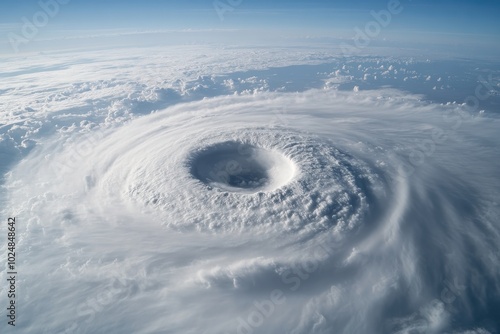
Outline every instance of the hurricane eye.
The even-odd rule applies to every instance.
[[[200,151],[194,153],[190,160],[189,165],[192,176],[207,185],[225,191],[239,193],[255,193],[261,191],[271,191],[281,187],[289,182],[294,176],[296,172],[295,164],[288,158],[279,152],[247,144],[235,142],[223,142],[205,148]]]

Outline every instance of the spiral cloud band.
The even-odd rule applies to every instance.
[[[176,105],[113,129],[92,131],[85,136],[58,138],[32,153],[11,172],[5,186],[9,192],[10,204],[27,222],[21,237],[26,249],[23,313],[30,319],[23,327],[28,331],[41,326],[41,332],[113,332],[158,333],[168,328],[173,333],[481,333],[495,327],[492,311],[499,308],[499,228],[493,222],[500,214],[495,202],[500,156],[497,144],[491,141],[498,128],[498,119],[488,116],[479,117],[457,104],[441,105],[422,102],[419,96],[388,89],[354,92],[315,89],[299,93],[266,93],[220,97]],[[58,268],[47,275],[43,267]]]

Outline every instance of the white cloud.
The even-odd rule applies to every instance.
[[[79,331],[155,332],[169,328],[180,333],[237,333],[240,318],[247,322],[265,304],[268,308],[254,332],[329,333],[333,332],[372,333],[374,328],[389,328],[394,332],[438,332],[469,316],[472,305],[489,305],[488,292],[482,287],[498,285],[498,230],[492,222],[499,216],[498,206],[492,206],[498,186],[499,154],[495,139],[498,131],[497,117],[469,115],[459,104],[435,104],[422,101],[422,97],[394,89],[340,91],[333,89],[312,89],[299,92],[267,91],[271,80],[253,75],[240,76],[242,69],[307,63],[309,52],[281,56],[278,50],[263,50],[257,62],[247,57],[252,50],[226,50],[219,53],[201,48],[184,48],[143,61],[139,53],[92,54],[93,61],[59,59],[49,64],[47,56],[8,64],[13,81],[0,87],[4,91],[0,103],[17,106],[3,117],[1,152],[17,155],[16,166],[6,166],[3,201],[19,218],[19,251],[23,255],[22,310],[27,331],[61,332],[75,324]],[[284,172],[277,154],[293,161],[294,173],[275,189],[243,194],[205,181],[194,171],[194,159],[201,150],[228,142],[245,144],[239,152],[251,171],[245,176],[234,165],[220,169],[230,176],[252,179],[252,166],[262,166],[265,175]],[[235,153],[222,150],[204,160],[204,164],[235,161]],[[270,154],[246,154],[247,147],[259,147]],[[281,292],[285,302],[269,304],[275,291]],[[242,79],[229,81],[223,74],[237,72]],[[182,99],[198,91],[203,92],[190,102]],[[153,67],[151,74],[144,75],[144,64]],[[334,77],[339,85],[349,79]],[[33,140],[39,143],[28,155]],[[154,104],[163,99],[173,105]],[[489,316],[491,310],[483,308],[478,310]],[[244,90],[259,92],[245,96]],[[472,295],[478,304],[469,304]],[[51,299],[42,310],[38,306]],[[44,64],[45,71],[35,71]]]

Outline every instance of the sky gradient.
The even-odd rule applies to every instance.
[[[329,1],[313,0],[307,1],[221,0],[166,1],[150,0],[141,1],[95,0],[70,0],[12,1],[3,4],[0,14],[0,49],[12,44],[12,38],[26,37],[23,30],[26,24],[39,22],[36,36],[27,36],[31,39],[41,40],[55,38],[65,38],[98,33],[135,32],[170,30],[211,30],[213,35],[215,31],[245,30],[266,31],[271,35],[277,32],[280,36],[305,37],[329,37],[352,38],[354,29],[358,28],[362,30],[374,19],[373,14],[388,10],[391,1],[384,0],[366,1],[349,1],[345,0]],[[494,43],[500,33],[500,5],[498,1],[487,0],[477,1],[430,1],[400,0],[401,13],[391,16],[390,20],[373,39],[398,38],[403,41],[406,36],[414,36],[420,33],[420,39],[436,43],[445,42],[457,35],[466,36],[472,40],[484,39],[486,43]],[[59,1],[58,8],[50,13],[51,4],[55,1]],[[49,11],[48,20],[44,20],[43,13]],[[210,36],[199,36],[201,40],[206,39],[210,42]]]

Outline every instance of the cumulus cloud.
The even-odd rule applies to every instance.
[[[88,110],[91,122],[64,122],[75,117],[68,112],[42,115],[54,118],[48,124],[59,127],[27,152],[18,151],[20,162],[9,167],[4,184],[6,206],[20,219],[19,250],[23,254],[22,309],[25,332],[96,332],[106,330],[127,332],[228,333],[330,333],[334,331],[350,333],[437,333],[461,329],[466,333],[487,333],[487,325],[477,326],[477,318],[493,318],[498,299],[499,231],[495,224],[500,208],[495,204],[500,156],[494,139],[498,131],[497,118],[487,115],[479,117],[464,105],[427,103],[420,96],[393,89],[335,89],[318,80],[318,87],[297,92],[264,89],[254,93],[219,94],[162,108],[145,108],[154,114],[124,113],[124,105],[137,97],[117,103],[114,107]],[[82,94],[97,94],[103,103],[119,92],[110,80],[99,89],[77,85]],[[269,82],[250,78],[230,82],[220,79],[221,86],[265,85]],[[197,88],[208,92],[220,80],[212,77],[196,77]],[[180,99],[194,92],[181,91],[191,85],[179,82],[177,88],[163,93]],[[17,138],[13,124],[2,144],[14,150]],[[17,137],[37,138],[20,132]]]

